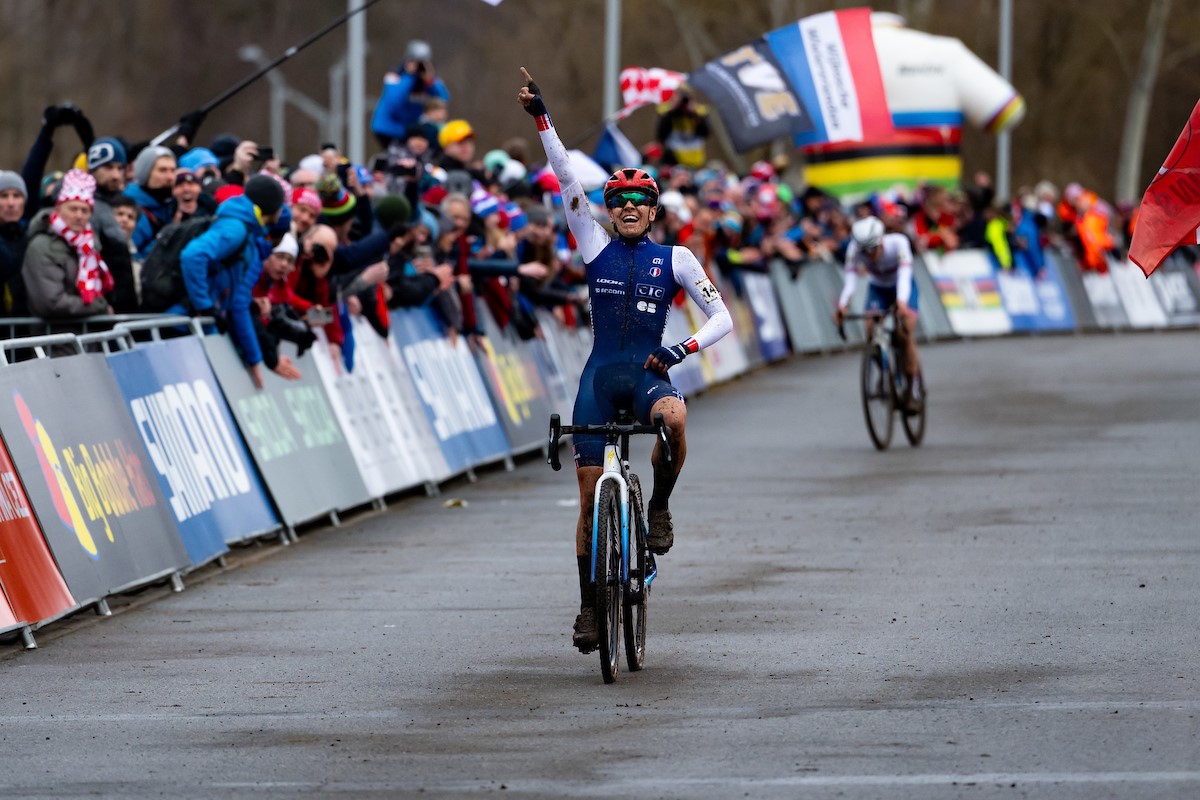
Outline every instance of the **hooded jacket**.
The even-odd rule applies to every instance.
[[[29,228],[30,238],[25,254],[22,272],[30,314],[44,318],[81,317],[107,313],[109,302],[102,294],[89,304],[84,303],[76,287],[78,259],[74,248],[52,230],[49,221],[54,209],[43,209],[33,219]]]
[[[184,247],[180,257],[181,270],[191,307],[198,312],[210,313],[226,322],[245,365],[252,366],[262,361],[262,355],[252,317],[252,292],[262,272],[264,252],[269,253],[270,247],[257,207],[246,196],[236,196],[220,204],[211,227]],[[239,252],[240,258],[230,258]]]

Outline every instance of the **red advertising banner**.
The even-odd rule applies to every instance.
[[[0,443],[0,584],[17,620],[31,624],[56,617],[76,605],[48,548],[6,447]],[[4,609],[0,602],[0,628],[4,627]]]

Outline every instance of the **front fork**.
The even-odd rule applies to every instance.
[[[629,497],[628,484],[623,475],[620,454],[616,444],[606,444],[604,455],[604,471],[598,480],[595,488],[591,548],[591,569],[592,583],[596,584],[597,568],[598,523],[600,511],[601,487],[607,480],[616,483],[619,490],[620,501],[621,547],[621,584],[628,582],[629,558]]]

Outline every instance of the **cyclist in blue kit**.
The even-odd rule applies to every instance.
[[[668,499],[686,455],[684,397],[670,382],[667,371],[688,356],[717,341],[732,329],[732,320],[719,293],[691,251],[683,247],[657,245],[646,236],[657,213],[659,188],[646,171],[633,167],[616,170],[604,186],[604,199],[615,237],[593,218],[587,197],[573,172],[567,153],[552,124],[538,87],[522,66],[524,82],[517,99],[535,120],[549,163],[559,181],[567,222],[586,265],[594,344],[582,374],[573,414],[573,425],[615,423],[618,409],[630,405],[638,421],[646,425],[659,412],[669,427],[673,461],[667,464],[657,444],[652,457],[654,484],[648,507],[648,546],[655,554],[665,554],[675,541]],[[580,514],[575,535],[582,609],[574,624],[573,644],[585,654],[598,646],[596,619],[588,596],[590,580],[590,542],[595,486],[602,472],[603,436],[574,436],[574,452],[580,496]],[[707,316],[707,322],[687,340],[667,346],[661,342],[672,301],[683,288]]]

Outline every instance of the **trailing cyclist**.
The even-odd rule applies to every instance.
[[[845,261],[844,284],[834,316],[835,323],[841,325],[856,288],[859,270],[865,272],[868,278],[868,290],[864,311],[884,313],[895,304],[899,321],[897,331],[908,381],[910,396],[903,399],[909,411],[918,411],[924,403],[924,388],[918,356],[915,333],[918,314],[918,289],[913,277],[913,261],[911,244],[903,233],[886,233],[883,222],[872,215],[855,221],[851,229],[851,240],[847,249]],[[866,321],[868,340],[871,335],[874,321],[868,317]]]
[[[653,178],[642,169],[632,167],[616,170],[604,186],[604,200],[616,236],[611,235],[592,216],[587,198],[574,174],[567,153],[552,124],[537,86],[522,66],[524,82],[517,99],[535,120],[548,160],[560,184],[567,221],[586,265],[594,342],[581,378],[573,414],[573,425],[615,423],[620,409],[629,408],[643,425],[660,412],[670,429],[671,464],[656,445],[652,458],[654,485],[648,505],[648,548],[656,554],[665,554],[673,544],[673,527],[667,503],[686,454],[685,434],[686,412],[684,398],[668,379],[668,370],[689,355],[715,342],[732,329],[732,320],[719,293],[689,249],[655,244],[646,236],[657,213],[659,190]],[[581,508],[575,536],[582,609],[574,624],[573,644],[583,653],[598,647],[595,613],[589,594],[591,577],[589,553],[595,485],[602,472],[603,436],[575,436],[574,449]],[[672,301],[682,287],[707,316],[707,322],[686,341],[664,347],[662,339]]]

